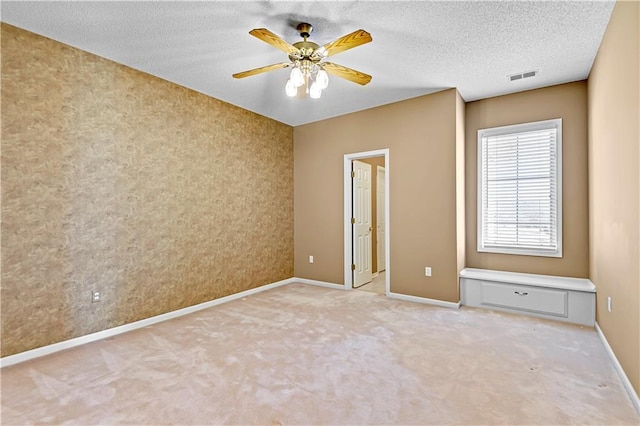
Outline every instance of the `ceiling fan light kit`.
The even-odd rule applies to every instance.
[[[323,89],[327,88],[329,80],[327,73],[319,64],[304,59],[301,61],[294,61],[291,69],[290,77],[285,86],[285,91],[287,96],[294,97],[298,95],[298,89],[304,86],[307,94],[314,99],[320,98]]]
[[[308,94],[310,98],[317,99],[321,97],[322,91],[328,87],[329,80],[328,73],[362,85],[368,84],[372,77],[364,73],[333,63],[322,61],[327,57],[372,41],[371,34],[361,29],[353,32],[322,46],[307,40],[313,29],[312,25],[307,23],[301,23],[296,27],[303,41],[290,44],[275,34],[264,28],[251,30],[250,34],[279,49],[288,54],[289,62],[284,62],[234,74],[233,78],[242,78],[282,68],[292,67],[289,77],[285,85],[285,94],[290,97],[295,97],[301,94]]]

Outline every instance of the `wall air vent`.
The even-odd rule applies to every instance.
[[[512,75],[509,76],[509,81],[514,81],[532,77],[534,77],[537,75],[538,71],[528,71],[530,72],[525,72]]]

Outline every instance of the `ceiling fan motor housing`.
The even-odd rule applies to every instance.
[[[314,62],[319,62],[321,58],[320,57],[316,58],[311,58],[311,56],[320,46],[314,42],[306,41],[307,40],[299,42],[293,43],[293,47],[294,46],[299,49],[300,53],[297,55],[288,55],[291,61],[306,59],[311,60]]]
[[[314,52],[319,48],[318,44],[307,40],[311,33],[313,29],[312,25],[308,23],[299,23],[296,28],[303,39],[303,41],[297,42],[292,44],[300,51],[295,54],[289,55],[289,59],[293,62],[297,60],[309,60],[315,63],[319,62],[322,59],[319,57],[311,57]]]

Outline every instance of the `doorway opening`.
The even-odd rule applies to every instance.
[[[388,295],[390,291],[389,214],[389,149],[377,150],[344,155],[344,269],[345,289],[361,288],[370,290],[384,288],[384,294]]]

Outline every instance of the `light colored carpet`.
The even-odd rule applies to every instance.
[[[369,283],[357,288],[357,290],[367,291],[383,295],[386,294],[386,276],[384,271],[382,271]]]
[[[283,424],[639,424],[639,420],[598,338],[593,329],[527,317],[466,308],[455,310],[393,300],[373,293],[335,290],[299,284],[291,284],[160,324],[3,369],[2,374],[2,424]]]

